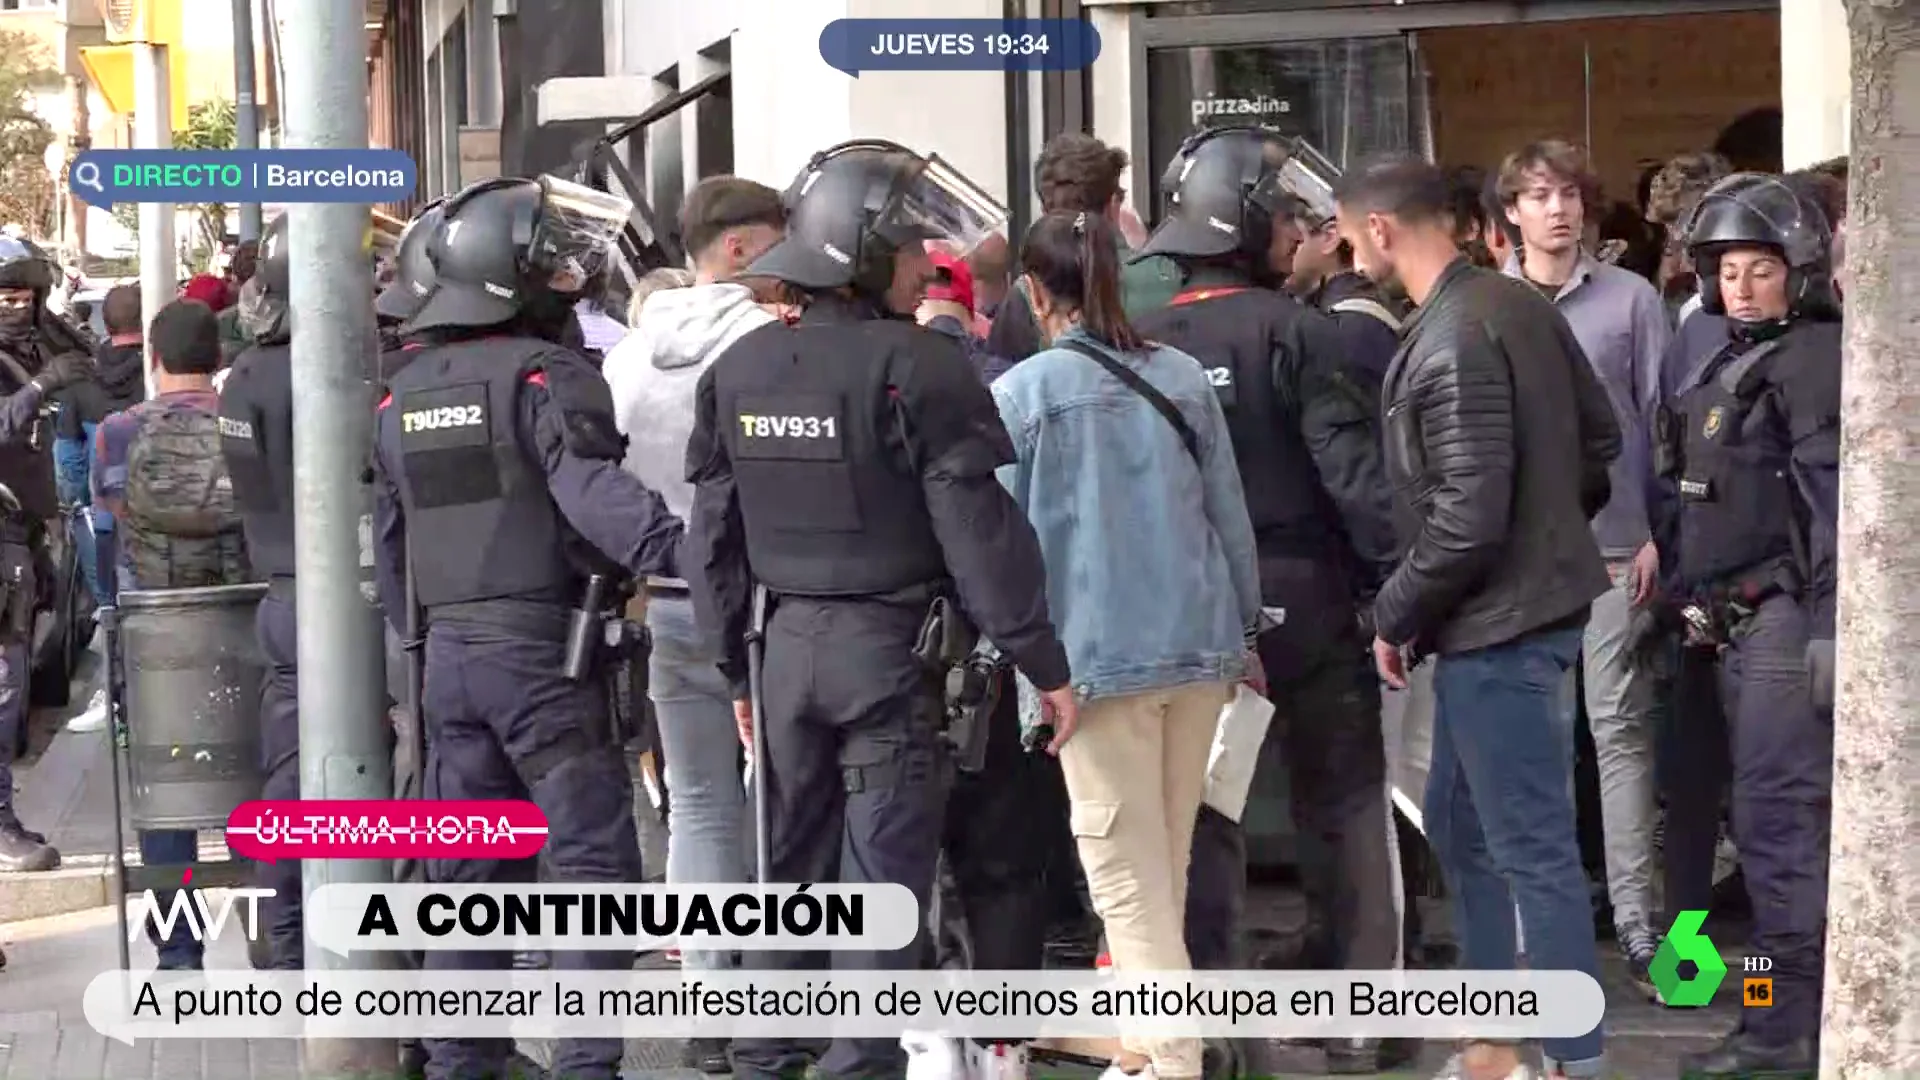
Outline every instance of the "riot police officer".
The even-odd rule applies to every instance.
[[[1664,531],[1676,549],[1667,562],[1668,595],[1690,646],[1716,652],[1733,759],[1733,822],[1754,914],[1752,949],[1775,963],[1771,1008],[1744,1010],[1741,1026],[1718,1047],[1685,1060],[1684,1076],[1815,1075],[1821,1016],[1833,736],[1830,717],[1835,578],[1832,543],[1837,516],[1841,354],[1840,311],[1832,280],[1831,231],[1822,211],[1774,175],[1734,174],[1711,187],[1694,209],[1687,237],[1705,311],[1728,317],[1730,340],[1687,380],[1659,415],[1656,468],[1677,499]]]
[[[1403,309],[1354,268],[1351,247],[1336,234],[1332,192],[1341,172],[1304,140],[1293,140],[1291,166],[1280,174],[1284,189],[1294,197],[1289,208],[1299,239],[1293,253],[1286,284],[1290,293],[1329,316],[1342,346],[1342,356],[1356,381],[1376,393],[1398,348]]]
[[[1263,596],[1275,623],[1257,642],[1276,713],[1262,760],[1278,750],[1287,769],[1311,912],[1322,924],[1311,964],[1362,969],[1395,969],[1401,961],[1400,883],[1388,798],[1380,693],[1366,658],[1371,631],[1360,620],[1399,556],[1374,420],[1375,396],[1349,375],[1340,337],[1328,319],[1278,289],[1292,264],[1289,182],[1306,167],[1289,142],[1260,127],[1228,127],[1197,133],[1185,142],[1161,181],[1169,213],[1137,257],[1168,255],[1182,266],[1186,285],[1170,306],[1139,319],[1141,333],[1190,353],[1207,366],[1224,408],[1258,541]],[[1196,968],[1231,968],[1245,884],[1245,841],[1238,824],[1204,807],[1195,834],[1187,917],[1189,949]],[[1329,1044],[1329,1066],[1341,1072],[1377,1072],[1377,1044]]]
[[[393,280],[375,297],[375,312],[382,329],[377,380],[383,388],[435,335],[430,331],[411,332],[407,324],[419,311],[433,292],[438,281],[428,248],[442,220],[443,200],[433,200],[421,208],[402,233],[395,253]]]
[[[1061,744],[1077,717],[1064,650],[1047,615],[1043,565],[1031,525],[994,477],[1015,455],[992,401],[957,342],[912,321],[931,270],[928,239],[969,249],[1005,218],[989,197],[942,162],[884,141],[854,141],[818,153],[787,191],[788,233],[749,268],[748,275],[783,282],[803,309],[796,321],[766,324],[740,338],[701,378],[687,466],[696,491],[686,559],[700,619],[717,634],[744,741],[752,741],[747,649],[756,582],[766,590],[772,612],[764,622],[763,721],[768,796],[758,820],[770,833],[771,881],[783,882],[896,882],[910,888],[925,911],[932,891],[947,787],[940,745],[940,682],[914,652],[931,612],[954,604],[1041,689]],[[811,1063],[822,1076],[901,1075],[906,1061],[897,1039],[840,1040],[825,1048],[789,1040],[735,1039],[736,1076],[783,1076]],[[924,954],[917,944],[888,954],[833,954],[842,966],[917,968]],[[761,952],[752,960],[781,969],[809,965],[806,954]]]
[[[255,572],[268,581],[268,592],[256,611],[256,633],[268,669],[262,693],[260,745],[264,800],[291,800],[300,798],[293,480],[291,346],[287,220],[283,213],[269,222],[263,232],[255,275],[243,291],[240,318],[252,344],[236,356],[220,388],[220,439]],[[274,969],[297,970],[303,966],[304,950],[301,916],[301,876],[299,860],[282,860],[259,867],[261,885],[276,892],[264,905],[267,964]]]
[[[54,391],[88,378],[93,367],[71,329],[57,325],[45,302],[59,272],[50,258],[30,241],[0,235],[0,481],[11,495],[0,511],[0,653],[0,872],[29,872],[56,869],[61,858],[44,836],[23,826],[14,811],[12,766],[27,720],[32,669],[31,631],[40,579],[49,569],[36,565],[46,529],[61,520],[52,453],[53,435],[41,416]],[[57,664],[53,675],[66,678],[65,664]]]
[[[659,496],[620,468],[624,452],[607,386],[586,358],[557,344],[581,285],[602,267],[631,206],[622,200],[551,177],[483,180],[449,199],[427,249],[438,280],[407,329],[441,334],[391,379],[376,420],[376,539],[383,583],[410,573],[426,621],[424,714],[429,728],[426,797],[457,800],[527,798],[542,808],[550,826],[545,865],[562,882],[636,882],[643,878],[622,735],[613,730],[601,657],[569,648],[569,629],[578,619],[595,628],[581,644],[599,645],[598,625],[623,599],[614,584],[652,573],[674,575],[682,527]],[[511,1039],[427,1041],[431,1080],[501,1075],[512,1050]],[[613,1080],[623,1053],[619,1038],[562,1040],[551,1072],[584,1080]],[[455,883],[527,880],[533,861],[429,860],[428,880]],[[630,951],[556,953],[556,968],[623,970],[631,965]],[[427,969],[505,969],[509,954],[432,952]]]

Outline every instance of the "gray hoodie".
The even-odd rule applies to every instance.
[[[694,489],[685,479],[686,446],[693,429],[695,393],[699,379],[710,363],[747,332],[773,321],[773,317],[755,303],[748,289],[738,284],[711,284],[659,291],[647,298],[635,328],[609,352],[603,370],[612,394],[620,430],[630,439],[624,468],[662,495],[671,510],[684,519],[690,515]]]

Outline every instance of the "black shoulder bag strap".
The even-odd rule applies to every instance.
[[[1201,460],[1197,436],[1173,403],[1139,374],[1097,349],[1075,342],[1061,342],[1060,346],[1093,360],[1130,389],[1137,393],[1166,418],[1195,462],[1199,464]]]

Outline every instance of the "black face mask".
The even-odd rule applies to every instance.
[[[32,306],[20,308],[0,308],[0,344],[12,348],[18,348],[30,343],[35,327],[35,312]]]

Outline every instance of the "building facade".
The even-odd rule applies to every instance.
[[[937,153],[1009,203],[1017,226],[1034,211],[1031,174],[1036,149],[1058,131],[1088,130],[1131,153],[1131,195],[1150,219],[1156,172],[1191,132],[1214,123],[1255,120],[1310,138],[1339,163],[1390,149],[1426,153],[1447,164],[1493,166],[1505,152],[1530,139],[1558,135],[1587,144],[1612,198],[1628,202],[1649,165],[1680,152],[1718,146],[1748,167],[1796,167],[1846,152],[1849,86],[1843,0],[706,0],[570,0],[572,55],[514,44],[543,0],[390,0],[418,4],[423,14],[421,86],[425,128],[423,196],[442,194],[493,170],[527,172],[562,168],[604,138],[654,209],[669,217],[699,177],[727,171],[782,187],[818,149],[853,136],[887,138]],[[819,33],[835,18],[1083,18],[1101,36],[1100,56],[1085,72],[866,72],[853,79],[819,60]],[[521,149],[559,129],[571,133],[534,154]],[[598,56],[578,51],[579,41],[598,42]]]

